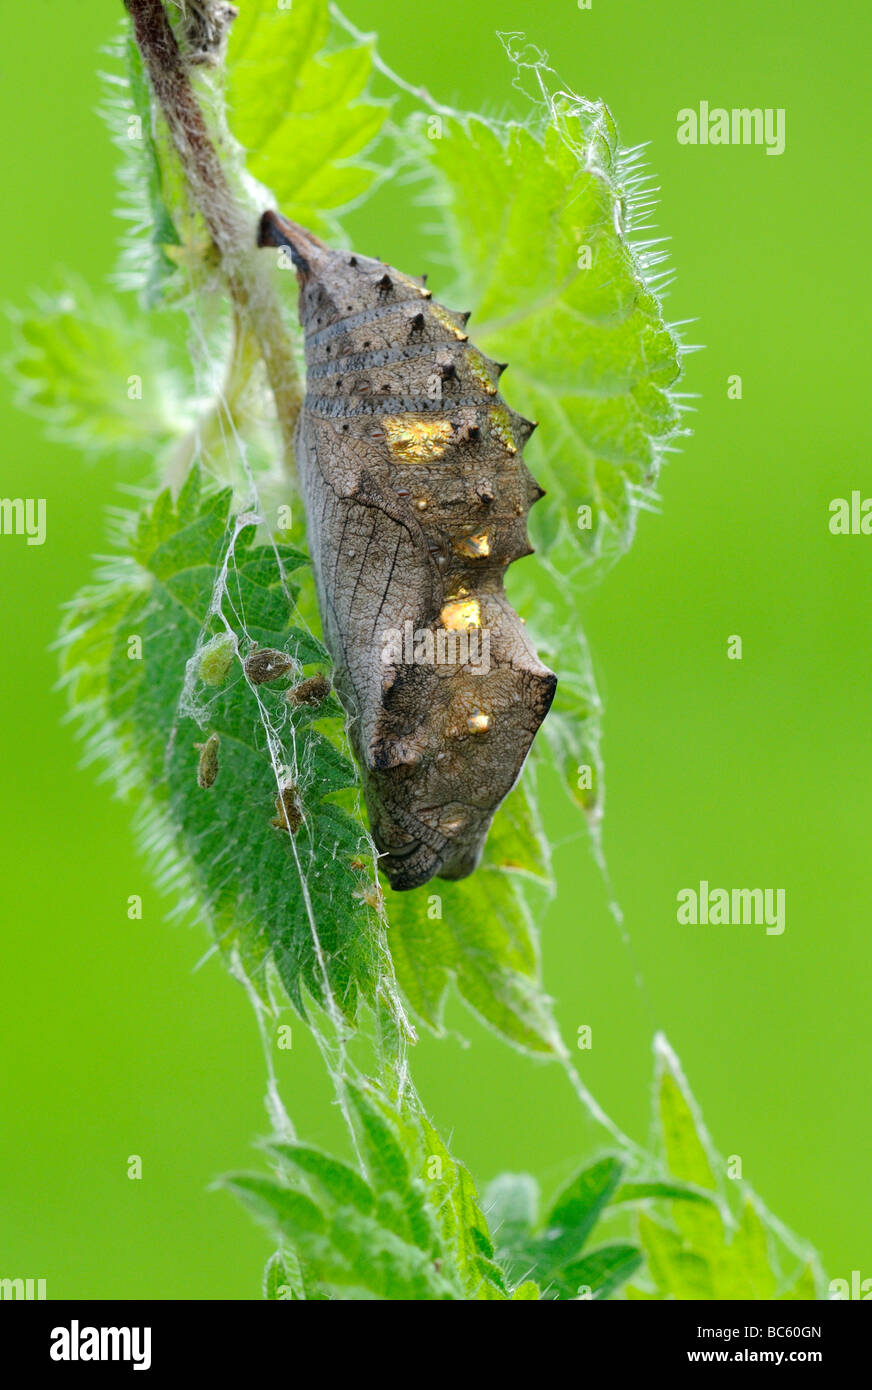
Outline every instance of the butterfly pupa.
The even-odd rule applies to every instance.
[[[522,460],[522,449],[535,426],[506,405],[497,386],[504,364],[495,363],[468,340],[465,316],[434,301],[422,283],[373,258],[330,249],[311,233],[271,211],[260,220],[259,245],[283,248],[296,266],[307,370],[306,396],[297,424],[296,451],[325,641],[335,664],[335,689],[349,715],[349,735],[361,772],[370,826],[383,869],[395,891],[415,888],[432,878],[459,879],[476,869],[495,811],[514,784],[555,692],[556,677],[538,658],[504,592],[504,570],[514,560],[531,552],[525,523],[530,506],[543,494]]]

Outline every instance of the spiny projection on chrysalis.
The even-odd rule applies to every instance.
[[[392,889],[412,889],[434,877],[461,879],[476,868],[494,813],[517,780],[532,741],[553,700],[557,677],[540,662],[504,592],[504,572],[512,561],[531,552],[525,524],[530,506],[543,495],[520,456],[534,426],[506,405],[497,386],[504,365],[493,362],[468,341],[466,318],[434,301],[422,283],[375,259],[330,249],[311,233],[272,211],[261,218],[258,245],[285,248],[296,268],[307,365],[307,393],[297,426],[296,449],[325,641],[334,660],[336,690],[349,715],[349,736],[360,767],[371,831]]]

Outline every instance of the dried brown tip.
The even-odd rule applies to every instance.
[[[260,248],[269,247],[286,248],[290,253],[294,265],[301,273],[306,274],[311,270],[312,257],[325,252],[327,248],[322,241],[313,234],[276,211],[268,210],[262,214],[258,227],[257,244]]]

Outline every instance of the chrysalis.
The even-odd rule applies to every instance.
[[[506,565],[531,551],[525,524],[530,506],[543,494],[522,461],[521,449],[535,427],[504,403],[496,385],[503,369],[468,342],[465,318],[433,301],[421,283],[374,259],[331,250],[306,230],[270,211],[262,217],[258,244],[288,248],[300,286],[300,318],[306,334],[307,394],[297,428],[297,454],[325,639],[334,661],[337,692],[350,716],[350,739],[360,765],[371,830],[392,888],[411,889],[435,876],[456,880],[475,870],[495,811],[516,781],[532,740],[552,702],[557,678],[538,659],[503,591]]]

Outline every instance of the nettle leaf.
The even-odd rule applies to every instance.
[[[155,850],[183,868],[184,882],[205,912],[223,952],[237,954],[251,979],[264,989],[266,961],[272,959],[292,1004],[302,1013],[306,991],[321,1005],[353,1019],[360,999],[373,1000],[383,965],[384,949],[369,844],[355,811],[356,772],[340,748],[339,707],[332,698],[319,708],[293,705],[285,699],[289,685],[327,657],[319,642],[295,624],[293,572],[306,558],[288,545],[255,545],[255,517],[233,517],[231,491],[206,492],[195,468],[175,503],[166,491],[142,515],[112,585],[89,591],[74,604],[66,625],[65,665],[75,702],[84,702],[83,722],[96,733],[125,790],[136,788],[150,813],[146,826]],[[289,671],[282,679],[256,684],[243,663],[256,647],[283,652]],[[217,774],[210,785],[199,784],[205,741],[216,738]],[[214,639],[226,644],[223,662]]]
[[[101,111],[121,158],[117,171],[121,202],[116,214],[126,225],[115,282],[122,288],[137,291],[148,308],[158,304],[171,290],[180,290],[177,271],[181,238],[176,223],[180,201],[180,171],[170,146],[163,118],[152,110],[150,90],[142,61],[128,25],[121,38],[107,50],[114,61],[114,70],[102,73],[105,97]]]
[[[438,1133],[426,1118],[422,1116],[420,1123],[424,1161],[424,1172],[432,1194],[430,1199],[437,1211],[445,1244],[453,1253],[453,1259],[466,1298],[497,1301],[507,1297],[508,1287],[505,1275],[497,1263],[489,1231],[471,1176],[466,1168],[451,1155]],[[533,1284],[534,1293],[528,1296],[539,1297],[538,1288]]]
[[[409,1300],[502,1301],[515,1297],[532,1300],[540,1295],[534,1283],[512,1288],[494,1259],[489,1233],[468,1171],[457,1162],[426,1117],[407,1106],[401,1112],[374,1083],[348,1081],[342,1084],[362,1153],[362,1171],[304,1144],[275,1140],[267,1147],[279,1166],[275,1177],[234,1173],[224,1182],[282,1244],[267,1266],[264,1289],[266,1297]]]
[[[298,1261],[292,1251],[285,1250],[275,1252],[270,1258],[264,1270],[263,1283],[263,1296],[266,1301],[300,1301],[306,1298],[305,1288],[303,1283]]]
[[[554,1273],[572,1257],[577,1256],[619,1184],[623,1171],[623,1164],[616,1156],[610,1155],[582,1169],[572,1178],[559,1193],[546,1218],[545,1229],[538,1242],[541,1255],[536,1267],[551,1265],[548,1273]]]
[[[154,452],[187,426],[192,413],[161,337],[153,335],[142,316],[125,314],[112,296],[96,297],[83,282],[72,278],[57,295],[40,294],[32,308],[15,313],[15,343],[10,365],[18,391],[18,405],[46,421],[52,434],[89,453],[121,449]]]
[[[640,1267],[643,1261],[643,1254],[637,1246],[624,1242],[614,1242],[598,1248],[576,1261],[564,1266],[561,1273],[559,1286],[562,1298],[589,1298],[603,1300],[614,1296]]]
[[[672,1225],[641,1210],[638,1217],[638,1231],[655,1297],[683,1299],[761,1300],[820,1297],[822,1277],[817,1256],[774,1220],[747,1184],[739,1180],[721,1182],[726,1166],[714,1150],[678,1062],[661,1035],[656,1041],[655,1112],[661,1137],[663,1166],[667,1175],[663,1182],[628,1184],[616,1194],[616,1201],[668,1197]],[[644,1286],[628,1290],[629,1297],[651,1297],[652,1289]]]
[[[590,577],[568,525],[561,521],[556,537],[545,553],[537,557],[537,565],[515,566],[508,576],[511,601],[527,618],[530,635],[544,663],[560,673],[554,700],[537,738],[548,748],[551,762],[569,796],[594,828],[602,814],[604,767],[600,748],[602,705],[596,686],[590,653],[584,634],[584,606]]]
[[[366,42],[339,49],[327,49],[331,26],[327,0],[296,0],[292,8],[278,9],[272,0],[251,0],[241,10],[231,29],[227,57],[227,93],[232,131],[247,151],[249,172],[270,186],[285,215],[316,232],[335,226],[331,215],[364,195],[380,171],[359,157],[380,133],[390,107],[365,97],[372,68],[372,47]]]
[[[398,979],[415,1014],[437,1032],[441,1032],[444,1002],[452,979],[461,997],[478,1016],[513,1044],[537,1053],[559,1054],[561,1050],[559,1035],[541,983],[538,940],[530,903],[543,907],[552,888],[543,844],[534,809],[522,785],[512,792],[496,816],[479,868],[467,879],[457,882],[440,880],[391,897],[388,906],[390,925],[389,941]]]
[[[582,1250],[618,1190],[624,1166],[618,1155],[610,1154],[582,1167],[561,1189],[541,1223],[538,1217],[538,1187],[529,1175],[501,1175],[486,1189],[485,1206],[497,1242],[497,1259],[515,1281],[531,1275],[547,1299],[610,1298],[639,1267],[643,1257],[638,1247],[622,1241],[604,1245],[582,1255]]]
[[[274,1141],[269,1145],[271,1153],[311,1180],[320,1190],[324,1198],[334,1201],[341,1206],[352,1206],[365,1215],[373,1211],[375,1204],[373,1193],[363,1178],[350,1166],[315,1148],[294,1142]]]
[[[543,119],[534,118],[534,129],[514,123],[494,124],[475,117],[443,118],[440,138],[421,140],[422,150],[441,181],[444,218],[458,273],[457,293],[474,314],[476,340],[492,357],[509,363],[508,394],[514,405],[542,425],[527,452],[531,469],[550,497],[531,514],[531,533],[542,548],[555,538],[561,520],[570,524],[581,559],[614,558],[630,544],[637,510],[651,496],[664,448],[677,432],[679,413],[671,389],[679,374],[679,345],[663,321],[651,270],[661,254],[629,239],[641,189],[636,155],[619,153],[616,132],[606,108],[563,93],[551,99]]]

